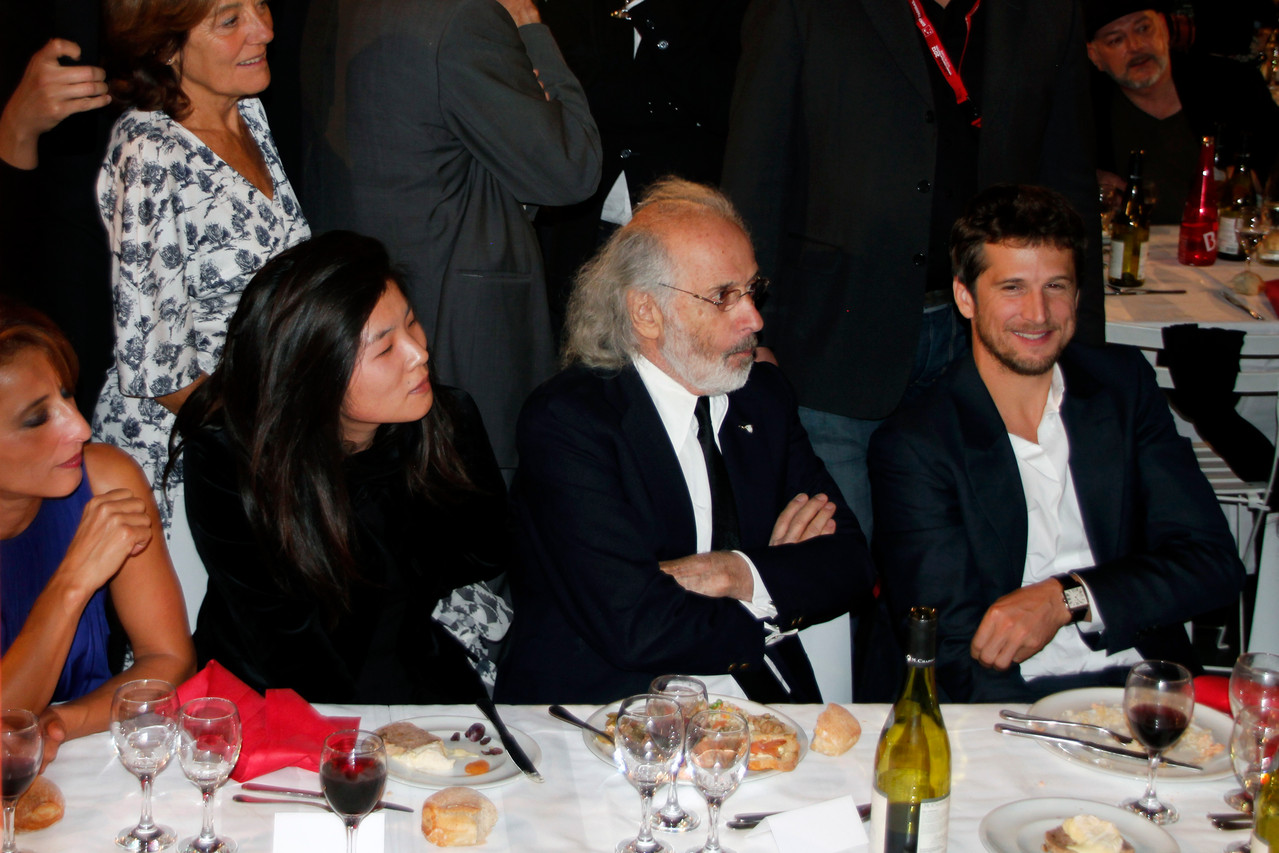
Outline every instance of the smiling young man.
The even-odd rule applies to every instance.
[[[1061,196],[1041,187],[1001,185],[980,193],[952,230],[953,291],[959,310],[972,324],[972,358],[961,362],[927,395],[889,420],[872,440],[870,465],[876,521],[874,551],[892,616],[898,621],[913,604],[939,608],[938,683],[952,701],[1025,700],[1069,687],[1121,683],[1129,665],[1148,656],[1195,664],[1182,623],[1197,614],[1227,604],[1238,595],[1243,572],[1221,512],[1184,439],[1178,435],[1149,365],[1137,350],[1072,344],[1078,293],[1075,275],[1086,243],[1082,221]]]

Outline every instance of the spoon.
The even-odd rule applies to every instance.
[[[561,705],[551,705],[548,709],[548,713],[552,716],[560,720],[590,732],[609,741],[614,740],[611,734],[588,723],[575,716]]]

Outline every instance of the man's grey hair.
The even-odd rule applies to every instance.
[[[635,290],[651,294],[664,311],[676,293],[665,285],[674,283],[677,271],[660,234],[664,226],[677,219],[699,214],[713,215],[747,231],[744,221],[724,194],[713,187],[669,176],[651,184],[635,209],[635,218],[611,236],[596,256],[581,268],[576,277],[567,310],[562,365],[580,363],[593,368],[616,370],[626,367],[639,350],[627,303],[627,292]]]

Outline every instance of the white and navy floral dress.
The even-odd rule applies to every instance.
[[[250,278],[268,259],[311,235],[280,161],[259,100],[240,101],[240,113],[260,148],[275,188],[271,199],[165,112],[129,111],[116,120],[97,184],[100,213],[108,232],[113,258],[112,278],[116,331],[115,360],[94,412],[93,437],[127,450],[141,466],[152,484],[166,530],[180,493],[180,469],[170,481],[167,495],[160,489],[174,416],[154,398],[178,391],[218,365],[229,321]]]

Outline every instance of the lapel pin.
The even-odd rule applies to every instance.
[[[744,424],[739,424],[739,428],[749,433],[753,433],[753,425],[748,423]]]

